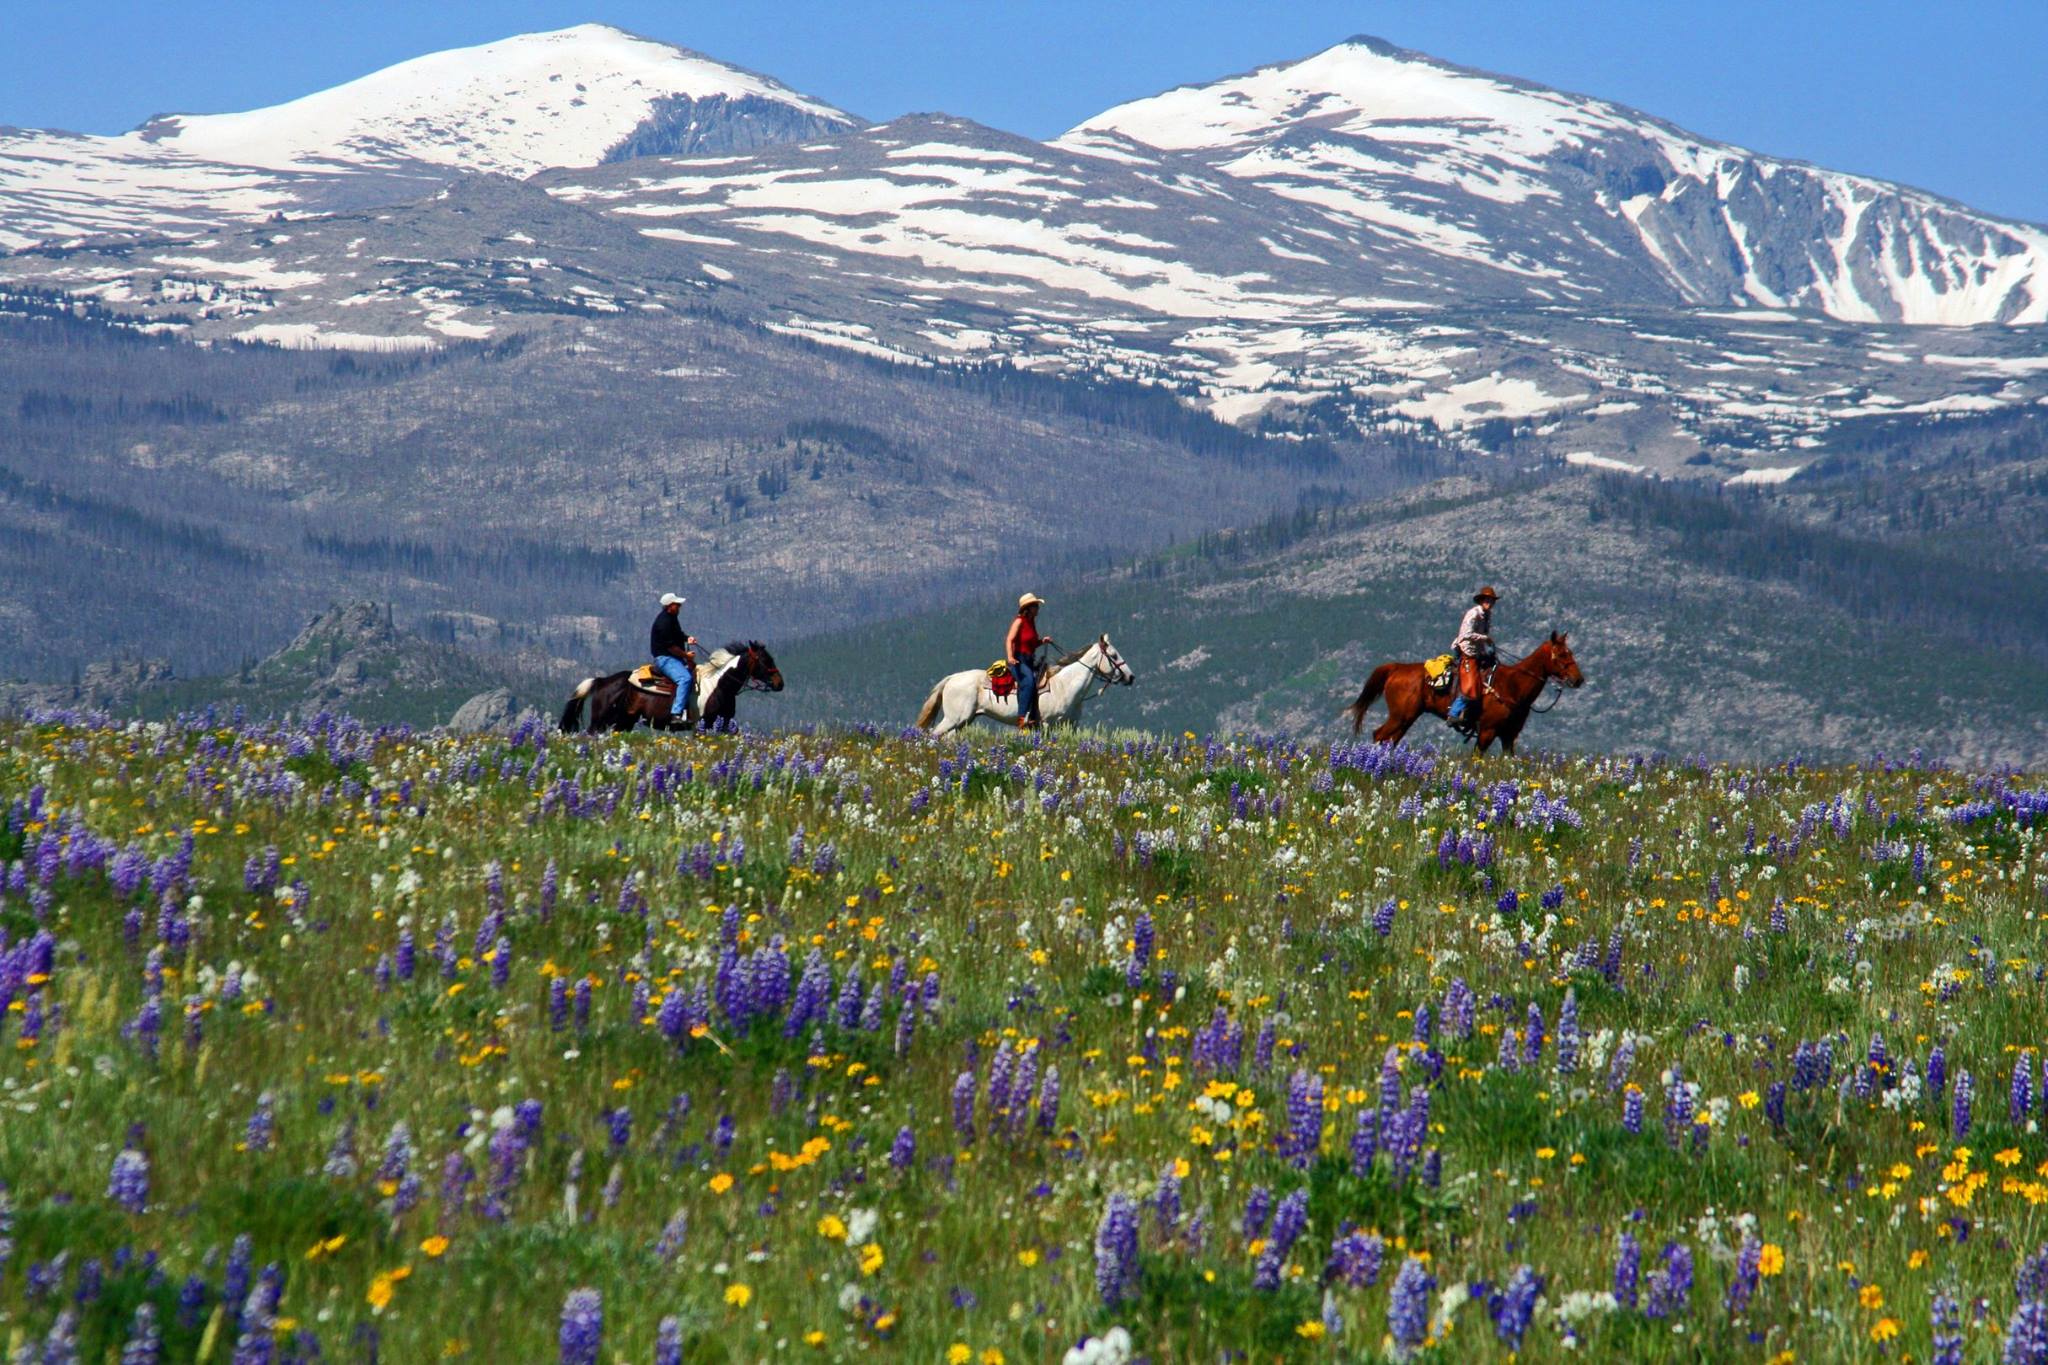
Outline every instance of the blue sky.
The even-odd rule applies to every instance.
[[[1309,53],[1351,34],[1369,33],[1455,61],[1631,104],[1700,133],[1769,152],[1919,185],[1991,211],[2048,223],[2048,4],[2038,0],[1771,0],[1487,0],[1235,0],[1089,0],[957,0],[933,4],[897,0],[724,0],[345,0],[8,0],[9,60],[0,79],[0,123],[115,133],[159,112],[218,112],[278,102],[426,51],[593,20],[608,22],[754,68],[872,119],[939,109],[1027,135],[1048,136],[1115,102]]]

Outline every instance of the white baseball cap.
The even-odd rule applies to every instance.
[[[660,605],[664,607],[671,605],[679,605],[685,603],[687,599],[680,595],[673,593],[664,593],[660,599]]]

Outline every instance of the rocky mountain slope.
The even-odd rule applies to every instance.
[[[73,683],[0,683],[0,705],[9,711],[63,709],[158,717],[209,706],[247,708],[252,714],[310,713],[321,710],[345,711],[368,720],[400,720],[423,725],[443,723],[464,714],[501,721],[520,712],[519,696],[551,696],[567,662],[531,653],[485,657],[397,626],[390,605],[363,601],[336,605],[313,614],[283,646],[222,675],[182,677],[163,659],[128,659],[91,664]]]
[[[1879,420],[2023,409],[2048,402],[2048,234],[1909,189],[1719,145],[1623,107],[1453,66],[1364,38],[1298,61],[1117,106],[1048,145],[940,115],[864,127],[816,102],[657,44],[590,27],[434,56],[273,111],[160,123],[148,144],[237,156],[290,175],[344,173],[359,204],[463,175],[418,203],[215,231],[197,241],[31,250],[0,259],[0,287],[57,291],[121,308],[185,337],[333,349],[418,348],[526,332],[590,310],[656,312],[689,298],[818,343],[915,364],[994,359],[1040,371],[1156,383],[1224,420],[1301,433],[1433,433],[1491,446],[1518,432],[1595,463],[1750,480],[1785,478],[1844,429]],[[713,101],[770,101],[778,117],[745,136],[706,112]],[[145,232],[176,227],[101,190],[101,209]],[[684,118],[656,110],[663,82],[696,91]],[[491,186],[482,172],[531,177],[527,187]],[[0,222],[32,216],[0,199]],[[516,111],[487,123],[480,103]]]

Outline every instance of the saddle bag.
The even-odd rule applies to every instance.
[[[990,665],[988,673],[990,691],[998,699],[1008,697],[1016,690],[1017,680],[1007,660],[1000,660]]]

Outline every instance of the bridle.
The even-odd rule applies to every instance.
[[[1134,686],[1135,674],[1109,643],[1106,636],[1099,637],[1095,645],[1059,659],[1056,666],[1063,668],[1077,663],[1087,668],[1095,682],[1101,684],[1092,693],[1086,690],[1089,685],[1084,684],[1081,701],[1105,694],[1111,686]],[[1087,656],[1097,649],[1112,667],[1106,672]]]
[[[745,673],[743,685],[746,689],[767,693],[775,690],[769,681],[761,672],[761,659],[763,651],[758,643],[750,642],[741,657],[745,664]]]
[[[1561,701],[1565,691],[1563,674],[1546,670],[1540,675],[1538,694],[1527,706],[1531,714],[1544,714],[1553,709]],[[1507,705],[1506,701],[1493,687],[1492,674],[1503,668],[1517,669],[1533,655],[1522,655],[1510,661],[1501,661],[1497,654],[1495,668],[1490,671],[1484,685],[1484,691]],[[1547,704],[1538,705],[1537,701],[1547,695]],[[1551,647],[1547,641],[1541,648]]]

